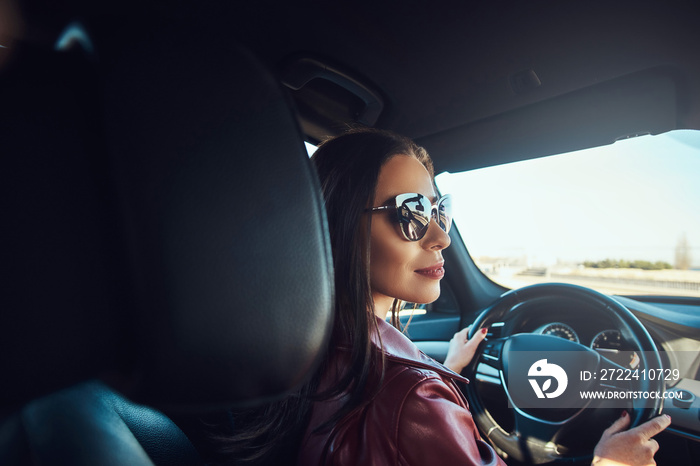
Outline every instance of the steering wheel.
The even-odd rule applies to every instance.
[[[464,387],[474,419],[481,431],[493,444],[510,458],[530,464],[591,462],[594,443],[612,420],[620,416],[622,409],[604,409],[610,401],[580,400],[580,390],[663,392],[666,387],[662,377],[643,377],[624,380],[631,371],[601,356],[599,352],[578,343],[554,336],[520,333],[487,340],[481,345],[464,374],[472,381]],[[626,342],[639,352],[638,374],[660,373],[662,367],[658,351],[651,337],[637,318],[625,307],[612,298],[587,288],[573,285],[552,283],[534,285],[507,292],[480,314],[471,327],[468,338],[493,323],[526,318],[528,313],[542,304],[567,302],[587,305],[612,320]],[[494,418],[477,388],[476,377],[478,364],[487,364],[504,391],[514,416],[513,427],[502,427]],[[633,427],[661,413],[663,399],[642,397],[627,402]],[[594,441],[585,452],[569,448],[565,442],[574,436],[584,437],[583,432]],[[563,394],[572,397],[578,396],[577,405],[561,405],[568,402]],[[550,408],[555,401],[560,403],[560,408]],[[567,369],[569,376],[556,376]],[[608,377],[600,377],[604,374],[613,374]],[[552,375],[543,378],[537,375]]]

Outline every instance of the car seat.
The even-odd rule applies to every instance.
[[[80,30],[81,41],[62,40],[56,50],[44,44],[18,41],[0,51],[0,142],[3,164],[0,179],[3,218],[2,265],[2,312],[0,316],[0,464],[195,464],[200,460],[186,437],[164,413],[204,413],[232,407],[251,406],[279,398],[302,383],[314,369],[329,335],[332,305],[332,269],[325,215],[319,189],[288,100],[271,73],[226,34],[192,18],[180,17],[169,21],[124,23],[113,18]]]

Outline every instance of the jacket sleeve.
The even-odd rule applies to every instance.
[[[481,439],[471,414],[453,385],[444,381],[438,375],[431,375],[415,383],[404,399],[400,409],[396,434],[400,464],[415,465],[445,464],[454,465],[505,465],[492,448]]]

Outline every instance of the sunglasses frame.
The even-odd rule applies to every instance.
[[[426,235],[430,223],[434,218],[436,223],[445,233],[449,233],[452,223],[452,214],[450,210],[447,225],[443,228],[439,220],[439,210],[445,201],[451,201],[451,195],[447,194],[441,197],[433,204],[426,196],[419,193],[404,193],[396,196],[389,201],[394,201],[394,205],[385,205],[369,208],[364,211],[369,212],[388,210],[392,209],[396,211],[397,219],[401,227],[400,229],[403,236],[406,240],[414,242],[419,241]],[[409,236],[406,231],[407,226],[410,222],[400,214],[400,211],[406,201],[413,197],[417,197],[421,199],[427,199],[430,204],[430,214],[428,222],[422,233],[414,239]],[[416,216],[416,212],[409,208],[407,209]],[[426,217],[422,212],[417,214]],[[402,198],[401,202],[398,198]]]

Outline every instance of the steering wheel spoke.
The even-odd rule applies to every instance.
[[[481,346],[481,351],[478,364],[476,368],[475,376],[478,381],[498,386],[502,385],[500,375],[503,368],[501,360],[501,353],[505,339],[500,338],[486,340]]]
[[[542,420],[528,416],[520,411],[516,411],[515,416],[515,427],[514,431],[519,435],[526,435],[530,437],[535,438],[542,443],[551,443],[557,436],[562,427],[561,423],[542,422]]]
[[[481,363],[486,364],[497,370],[502,370],[502,363],[501,359],[503,347],[506,340],[505,338],[499,338],[497,339],[490,339],[485,341],[481,350]]]
[[[568,452],[566,448],[558,444],[556,440],[564,426],[560,424],[548,423],[544,424],[516,410],[514,427],[511,432],[506,432],[501,429],[494,429],[488,433],[489,440],[508,453],[513,459],[528,464],[544,464],[564,460]]]

